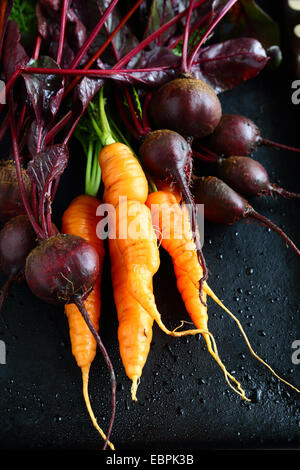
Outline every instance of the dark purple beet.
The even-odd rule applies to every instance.
[[[19,215],[9,220],[0,231],[0,268],[8,276],[17,274],[19,272],[24,270],[26,259],[29,254],[36,244],[36,235],[28,218],[26,215]]]
[[[251,120],[243,116],[234,114],[223,114],[219,123],[212,134],[202,141],[203,145],[217,154],[221,156],[228,157],[233,155],[236,156],[246,156],[251,154],[259,144],[260,136],[260,130]]]
[[[139,150],[139,155],[143,165],[150,174],[154,177],[163,180],[170,178],[170,177],[176,179],[178,172],[183,173],[191,160],[191,148],[186,139],[176,132],[169,130],[156,130],[147,135]]]
[[[259,196],[259,195],[276,193],[287,198],[299,198],[300,194],[287,191],[270,182],[268,174],[265,168],[257,161],[252,158],[241,156],[231,156],[231,157],[219,160],[218,167],[218,176],[235,190],[240,193],[249,196]]]
[[[213,176],[194,178],[193,191],[196,204],[204,204],[204,215],[205,219],[217,224],[231,225],[243,219],[252,219],[258,221],[260,224],[270,228],[281,236],[285,241],[289,245],[293,248],[296,253],[300,256],[300,251],[283,231],[267,218],[255,211],[248,201],[241,196],[223,181]]]
[[[213,133],[208,136],[201,141],[202,144],[217,155],[226,157],[233,156],[246,156],[250,155],[260,146],[264,145],[291,151],[296,152],[300,152],[300,149],[281,144],[262,137],[260,130],[256,124],[251,120],[241,115],[233,114],[223,114]]]
[[[85,240],[78,236],[66,234],[60,234],[43,241],[34,249],[30,253],[26,260],[25,275],[27,283],[32,292],[38,297],[47,302],[57,304],[64,304],[71,303],[77,299],[84,300],[87,296],[93,287],[99,271],[99,259],[96,250]]]
[[[13,284],[23,279],[26,259],[31,250],[33,249],[36,244],[36,235],[29,220],[26,215],[19,215],[6,222],[0,232],[0,269],[9,277],[2,287],[0,293],[0,310],[1,310],[3,303],[7,297],[10,289]]]
[[[159,180],[163,183],[173,183],[181,193],[184,201],[190,207],[191,221],[191,227],[197,252],[199,262],[203,269],[203,279],[200,280],[200,295],[202,301],[202,289],[204,280],[207,278],[207,270],[198,235],[196,209],[195,204],[190,191],[188,183],[192,169],[191,148],[187,140],[175,131],[165,130],[156,130],[147,135],[139,150],[139,155],[142,165],[145,169],[156,181]]]
[[[177,78],[166,83],[153,93],[152,97],[149,104],[149,118],[154,129],[169,129],[177,132],[187,137],[201,138],[212,133],[218,124],[221,118],[222,112],[221,104],[219,99],[212,88],[204,82],[198,79],[187,77],[189,78]]]
[[[0,221],[4,222],[17,215],[24,214],[26,213],[23,203],[19,188],[15,164],[11,160],[0,162]],[[30,198],[31,188],[31,182],[29,177],[24,169],[22,170],[23,179],[26,193]]]

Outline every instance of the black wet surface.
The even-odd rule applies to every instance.
[[[111,438],[118,450],[191,451],[201,449],[300,448],[300,403],[298,394],[272,376],[271,372],[252,356],[235,322],[213,302],[209,300],[209,327],[217,342],[220,356],[229,370],[242,384],[251,402],[242,401],[226,384],[222,371],[208,353],[201,337],[174,339],[166,336],[155,325],[152,345],[138,391],[138,403],[130,402],[130,380],[126,377],[119,355],[117,339],[117,322],[110,282],[109,261],[106,257],[102,287],[101,335],[111,357],[117,376],[117,414]],[[0,449],[100,449],[102,442],[91,423],[82,398],[81,374],[71,354],[67,322],[62,309],[47,305],[32,296],[25,284],[15,286],[1,313],[0,322],[0,338],[6,345],[6,364],[0,365]],[[214,226],[206,222],[204,252],[210,272],[209,279],[210,286],[240,320],[255,351],[285,379],[300,387],[300,365],[292,363],[293,341],[300,341],[299,298],[300,262],[296,255],[279,236],[256,224],[241,222],[231,227]],[[283,66],[274,73],[266,70],[258,77],[220,96],[224,111],[243,114],[254,120],[260,127],[264,137],[300,147],[299,125],[300,108],[291,103],[293,75]],[[161,267],[154,280],[157,304],[165,322],[171,328],[177,326],[180,320],[188,318],[177,290],[171,262],[167,254],[161,251]],[[268,169],[271,180],[292,191],[300,191],[299,179],[300,161],[297,154],[261,147],[254,156]],[[249,200],[256,209],[273,220],[300,246],[299,202],[275,198]],[[90,392],[93,408],[101,426],[106,429],[110,416],[110,392],[109,375],[99,352],[91,369]],[[80,189],[81,168],[80,155],[74,150],[70,166],[63,177],[54,210],[57,220],[72,198]],[[208,172],[207,168],[197,166],[197,171]]]

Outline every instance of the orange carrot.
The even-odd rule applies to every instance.
[[[196,327],[203,330],[203,335],[206,341],[208,350],[220,366],[224,373],[228,384],[244,399],[248,400],[245,396],[244,392],[239,383],[226,369],[219,357],[214,339],[208,328],[208,319],[207,308],[201,301],[199,297],[199,280],[202,278],[203,272],[197,256],[190,227],[188,211],[179,205],[177,196],[167,191],[159,191],[149,194],[146,204],[150,209],[154,228],[157,227],[158,237],[161,245],[171,256],[177,281],[177,286],[187,310],[192,320]],[[279,377],[268,364],[267,364],[254,352],[242,327],[238,320],[223,304],[211,289],[205,280],[203,287],[204,299],[208,295],[231,316],[238,325],[251,352],[256,358],[271,370],[274,375],[297,391],[295,387]],[[233,386],[232,381],[237,386]]]
[[[91,243],[98,252],[101,270],[93,289],[84,303],[87,311],[93,324],[97,331],[99,330],[99,322],[101,306],[100,295],[100,286],[104,253],[105,255],[103,240],[99,239],[96,234],[96,226],[98,221],[96,215],[96,211],[100,201],[94,197],[87,195],[81,195],[74,199],[63,215],[62,222],[62,232],[76,235],[85,239]],[[98,424],[91,407],[88,391],[89,371],[96,354],[96,342],[78,309],[75,304],[69,304],[65,306],[65,312],[68,319],[72,352],[78,365],[81,369],[83,382],[83,393],[86,405],[93,424],[105,441],[106,436]],[[108,441],[110,448],[114,450],[113,444]]]
[[[102,174],[102,179],[105,187],[103,198],[104,202],[111,204],[115,207],[119,202],[119,196],[126,196],[130,200],[135,200],[145,203],[148,195],[148,181],[140,164],[130,148],[126,145],[121,143],[116,142],[104,147],[99,154],[99,162]]]
[[[128,292],[127,283],[127,271],[117,244],[116,240],[111,238],[109,241],[109,247],[111,263],[111,273],[113,288],[114,298],[117,310],[119,324],[118,331],[118,339],[121,358],[128,378],[132,381],[131,393],[133,401],[136,401],[136,390],[141,377],[143,368],[146,362],[149,353],[152,336],[153,319],[135,298]]]
[[[112,267],[112,274],[116,303],[122,322],[128,321],[127,327],[131,326],[131,338],[126,338],[127,343],[124,348],[120,343],[120,350],[124,350],[123,361],[126,371],[130,368],[129,360],[132,362],[134,355],[126,345],[130,343],[133,350],[137,340],[132,334],[141,331],[142,325],[135,324],[137,313],[133,307],[138,307],[138,320],[146,319],[145,327],[148,335],[150,321],[146,314],[167,334],[178,337],[190,334],[194,335],[203,332],[202,328],[178,332],[169,330],[165,325],[157,308],[153,291],[153,277],[160,266],[159,250],[155,233],[152,224],[150,211],[146,205],[138,201],[123,201],[116,208],[116,238],[109,238]],[[135,400],[138,377],[133,381],[132,396]],[[144,356],[140,362],[144,365],[146,357]],[[120,335],[119,340],[123,340],[125,335]],[[125,234],[124,226],[128,227]],[[122,237],[119,235],[122,229]],[[148,353],[145,347],[144,352]],[[125,311],[127,316],[125,319]]]

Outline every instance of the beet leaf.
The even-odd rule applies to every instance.
[[[203,80],[211,86],[218,93],[228,90],[233,88],[242,82],[254,77],[265,67],[269,59],[263,47],[256,39],[248,38],[240,38],[238,39],[233,39],[216,44],[211,45],[200,49],[200,52],[192,68],[192,74],[196,77]]]

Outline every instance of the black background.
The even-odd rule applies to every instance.
[[[176,339],[166,337],[155,325],[152,345],[138,391],[138,403],[132,403],[130,397],[130,380],[126,377],[119,355],[117,339],[117,321],[110,281],[108,256],[105,262],[102,287],[101,335],[113,362],[118,379],[117,414],[111,438],[118,450],[135,451],[195,451],[201,449],[295,449],[300,445],[300,416],[299,395],[273,377],[271,373],[251,355],[235,323],[213,302],[209,303],[209,327],[217,342],[220,355],[227,367],[240,381],[252,401],[247,404],[228,388],[221,370],[207,352],[203,339],[199,337]],[[80,372],[71,353],[67,322],[63,310],[46,304],[34,297],[24,283],[15,286],[1,313],[0,322],[0,339],[6,343],[8,364],[0,366],[0,449],[98,450],[102,448],[102,442],[92,425],[84,405]],[[300,365],[292,365],[292,342],[300,339],[299,302],[299,259],[279,236],[255,224],[242,222],[230,227],[214,226],[206,222],[204,252],[210,272],[209,284],[241,321],[253,347],[278,373],[294,384],[300,385]],[[276,72],[265,70],[257,77],[220,96],[224,112],[241,113],[252,119],[260,126],[263,136],[284,143],[300,147],[299,125],[300,107],[291,103],[291,83],[296,78],[290,66],[289,43],[283,42],[284,61]],[[188,317],[176,288],[171,261],[161,250],[161,267],[153,282],[157,304],[166,324],[171,328]],[[272,181],[292,191],[300,191],[299,178],[300,162],[298,154],[261,147],[254,157],[265,165]],[[268,198],[249,200],[253,206],[284,229],[296,244],[300,244],[299,202]],[[91,368],[90,391],[92,405],[100,425],[106,429],[110,415],[110,388],[108,372],[99,352]],[[57,223],[68,204],[82,189],[82,169],[85,163],[77,147],[72,149],[70,165],[63,176],[53,209]],[[280,2],[258,2],[264,5],[274,18],[281,18]],[[207,168],[197,166],[197,170],[207,172]]]

